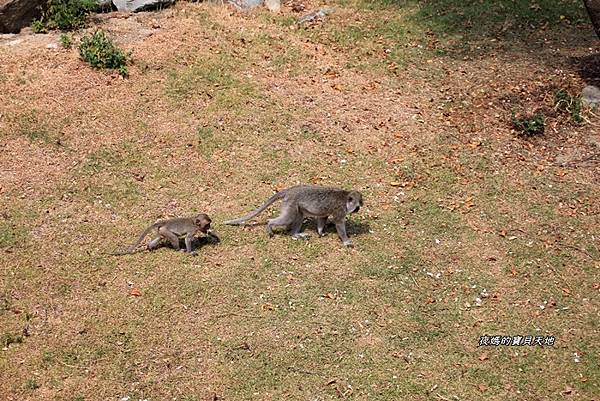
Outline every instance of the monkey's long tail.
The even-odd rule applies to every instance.
[[[286,192],[288,191],[284,190],[277,193],[272,196],[262,205],[257,209],[242,217],[233,220],[225,221],[224,224],[229,225],[240,225],[251,219],[255,217],[266,209],[272,204],[276,201],[285,198]]]
[[[116,251],[112,253],[112,255],[119,256],[133,253],[135,249],[152,230],[158,227],[159,223],[157,223],[150,226],[146,229],[144,231],[140,236],[136,242],[129,247],[124,250]]]

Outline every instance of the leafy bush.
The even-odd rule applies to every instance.
[[[104,31],[99,30],[82,38],[79,47],[79,52],[82,59],[96,68],[101,68],[114,69],[118,71],[120,75],[124,77],[128,76],[127,63],[130,56],[114,44],[112,40],[108,37]]]
[[[519,135],[524,136],[528,136],[540,135],[544,133],[545,129],[545,116],[541,113],[537,113],[531,116],[516,116],[513,111],[512,118],[512,123],[515,128],[520,131]]]
[[[40,19],[33,21],[32,26],[33,31],[37,33],[46,32],[53,29],[68,30],[79,28],[85,25],[88,15],[98,8],[98,4],[97,0],[48,0],[46,8]]]
[[[72,40],[70,36],[67,34],[61,34],[60,38],[60,42],[63,47],[63,48],[67,49],[71,48],[72,44]]]

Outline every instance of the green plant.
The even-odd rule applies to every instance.
[[[573,96],[568,92],[564,90],[560,89],[555,94],[555,109],[561,112],[569,113],[571,117],[571,121],[577,124],[582,124],[584,121],[582,114],[582,100],[580,96]]]
[[[30,390],[35,390],[39,388],[40,386],[35,379],[28,379],[25,385],[26,388]]]
[[[545,127],[545,116],[541,113],[537,113],[533,115],[517,116],[513,111],[512,118],[512,123],[515,128],[520,131],[519,136],[529,136],[540,135],[544,133]]]
[[[9,333],[5,333],[1,335],[0,336],[0,344],[3,348],[7,347],[12,344],[19,344],[23,342],[23,336],[21,335],[16,335]]]
[[[31,27],[34,33],[44,33],[48,32],[48,30],[46,26],[42,20],[41,19],[39,20],[34,20],[31,25]]]
[[[63,47],[63,48],[68,49],[72,47],[72,40],[70,35],[66,34],[61,34],[60,38],[60,42]]]
[[[97,0],[48,0],[47,4],[41,18],[33,21],[32,26],[33,31],[37,33],[46,32],[52,29],[69,30],[79,28],[85,25],[88,15],[95,10],[98,6]]]
[[[112,40],[107,36],[105,32],[99,30],[82,38],[79,47],[79,52],[82,59],[96,68],[104,68],[117,70],[122,77],[128,76],[128,70],[126,65],[129,57],[124,51],[114,44]]]

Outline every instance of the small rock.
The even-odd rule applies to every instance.
[[[584,104],[590,107],[597,107],[600,103],[600,90],[597,86],[589,85],[582,90],[582,99]]]
[[[302,24],[314,22],[319,20],[323,20],[327,17],[326,16],[332,13],[332,10],[328,8],[322,8],[320,9],[312,12],[298,19],[298,24]]]
[[[266,8],[270,10],[272,12],[276,13],[280,12],[281,8],[281,1],[279,0],[265,0],[265,4]]]

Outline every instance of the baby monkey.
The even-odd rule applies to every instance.
[[[211,219],[207,214],[201,213],[194,217],[182,218],[174,218],[159,221],[146,229],[135,243],[125,250],[114,252],[113,255],[123,255],[133,253],[135,249],[151,231],[157,230],[158,236],[151,240],[147,246],[148,250],[153,250],[157,248],[164,238],[169,241],[175,250],[180,251],[179,238],[185,236],[185,243],[186,247],[185,252],[195,255],[196,253],[192,251],[192,242],[195,235],[199,232],[203,233],[219,241],[219,237],[215,233],[210,230]]]
[[[281,215],[276,218],[267,221],[267,231],[269,236],[273,236],[273,226],[284,226],[290,230],[293,238],[300,239],[307,238],[307,234],[301,234],[304,217],[314,217],[316,221],[318,234],[322,236],[328,217],[332,218],[339,236],[345,246],[352,246],[352,242],[348,237],[346,231],[345,218],[348,213],[358,212],[363,203],[361,192],[355,191],[347,191],[342,189],[310,185],[300,185],[285,189],[271,196],[264,204],[254,211],[240,218],[224,222],[229,225],[240,225],[255,217],[276,201],[282,199]]]

